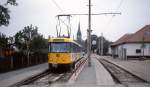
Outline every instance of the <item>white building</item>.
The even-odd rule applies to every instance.
[[[132,34],[126,34],[119,39],[111,45],[111,54],[112,56],[124,59],[129,58],[140,58],[144,57],[146,58],[150,58],[150,25],[147,25],[138,31]]]

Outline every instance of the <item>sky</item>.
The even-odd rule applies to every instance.
[[[38,31],[42,34],[43,34],[45,38],[48,38],[49,34],[51,36],[56,36],[56,25],[58,22],[56,15],[63,14],[69,14],[88,13],[88,0],[17,0],[17,1],[19,5],[17,6],[9,6],[7,7],[11,10],[10,15],[11,17],[9,26],[4,26],[0,27],[0,32],[5,34],[8,36],[12,36],[20,30],[21,30],[26,26],[31,24],[35,26],[38,26]],[[137,31],[146,25],[150,25],[150,0],[91,0],[92,4],[92,13],[102,13],[119,12],[122,14],[120,15],[102,15],[92,16],[92,34],[97,34],[95,35],[100,36],[103,32],[103,36],[107,39],[111,41],[115,41],[125,34],[128,33],[133,33]],[[76,34],[78,29],[78,25],[80,21],[80,25],[83,39],[86,39],[88,26],[88,16],[72,16],[70,20],[71,26],[71,36],[75,38],[76,38]],[[63,26],[63,24],[62,24],[63,30],[62,28],[62,33],[66,33],[66,27]],[[0,5],[1,4],[7,0],[0,0],[1,1]],[[63,18],[61,19],[65,20],[67,19]],[[67,23],[66,20],[65,23]]]

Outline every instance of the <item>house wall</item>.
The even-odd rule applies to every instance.
[[[127,58],[124,56],[131,57],[138,57],[143,56],[143,52],[142,54],[143,50],[144,49],[141,49],[141,45],[143,44],[140,43],[128,43],[120,45],[119,45],[115,47],[112,49],[112,54],[113,52],[115,56],[116,55],[120,58]],[[144,56],[145,56],[148,57],[146,56],[150,57],[150,43],[145,43]],[[142,53],[137,53],[136,51],[137,49],[141,50],[141,52]]]
[[[127,50],[126,54],[128,55],[126,56],[142,56],[143,54],[142,55],[143,49],[141,47],[142,44],[140,43],[127,43],[129,44],[124,44],[123,47],[124,48],[128,49]],[[146,56],[150,56],[150,43],[146,43],[145,45],[144,52],[145,57]],[[141,53],[136,53],[137,48],[138,49],[141,49]]]

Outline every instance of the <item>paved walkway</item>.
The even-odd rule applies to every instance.
[[[89,66],[87,64],[85,67],[78,77],[75,83],[76,87],[78,85],[82,86],[87,85],[87,86],[91,86],[96,84],[96,77],[95,70],[93,64],[93,62],[91,67],[87,67]]]
[[[80,74],[77,79],[75,83],[73,83],[75,84],[69,87],[123,87],[125,86],[115,84],[115,83],[110,75],[106,70],[99,62],[96,58],[98,57],[97,55],[93,54],[91,57],[91,65],[93,66],[89,67],[87,66],[89,65],[85,65],[85,67]]]
[[[5,73],[1,74],[0,75],[0,87],[7,87],[22,80],[24,80],[24,79],[36,74],[37,74],[47,69],[48,67],[49,66],[45,63],[46,64],[41,64],[34,66],[22,69],[18,70]]]
[[[132,73],[137,76],[149,82],[150,82],[150,60],[138,61],[140,60],[129,60],[125,61],[127,60],[113,59],[115,58],[104,56],[106,57],[102,56],[104,57],[98,57],[101,58],[105,59],[125,69],[131,73]]]
[[[115,83],[110,75],[104,67],[99,62],[96,58],[103,58],[111,62],[116,64],[121,67],[138,76],[150,82],[150,61],[148,60],[144,61],[132,60],[125,61],[117,59],[114,59],[110,57],[104,57],[98,56],[92,53],[91,58],[92,63],[91,61],[92,66],[90,67],[87,66],[89,65],[85,65],[84,69],[82,71],[79,75],[77,79],[73,85],[69,85],[68,87],[125,87],[122,85],[115,84]],[[48,68],[48,65],[46,64],[42,64],[35,66],[19,70],[6,73],[2,74],[0,74],[0,87],[7,87],[19,81],[24,79],[41,72]],[[134,87],[138,87],[136,86],[131,86]],[[146,86],[144,87],[148,87],[150,86]],[[139,86],[142,87],[144,86]],[[60,87],[62,87],[61,85]],[[64,87],[66,87],[65,85]]]

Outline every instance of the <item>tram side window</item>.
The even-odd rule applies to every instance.
[[[78,52],[77,48],[77,45],[75,45],[75,50],[76,54]]]
[[[76,49],[77,47],[77,52],[80,52],[80,48],[77,44],[76,47],[77,45]]]
[[[72,52],[75,53],[76,51],[75,45],[76,44],[72,43]]]
[[[51,50],[51,44],[49,42],[48,49],[49,53]]]
[[[72,45],[72,52],[74,53],[78,52],[76,50],[76,46],[73,42],[71,45]]]
[[[77,45],[73,43],[71,44],[72,46],[72,51],[73,53],[77,53],[81,51],[80,47]]]

